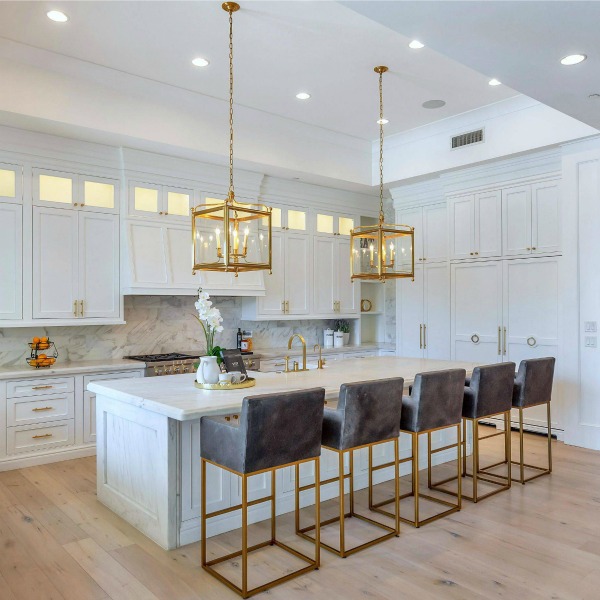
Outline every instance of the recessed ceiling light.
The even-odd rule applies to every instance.
[[[493,78],[488,82],[490,86],[496,86],[501,85],[501,82],[495,78]]]
[[[382,118],[377,120],[377,124],[381,125],[385,125],[385,124],[389,123],[389,121],[388,119]]]
[[[417,40],[413,40],[409,43],[409,47],[412,49],[420,49],[424,48],[425,45],[419,41]]]
[[[304,92],[299,92],[301,93],[296,94],[296,98],[302,100],[306,100],[310,98],[312,96],[308,93]]]
[[[442,100],[430,100],[423,103],[421,107],[428,109],[435,109],[440,108],[446,105],[446,102]]]
[[[209,61],[206,59],[201,57],[197,57],[192,60],[192,64],[195,66],[200,67],[205,67],[209,65]]]
[[[572,54],[574,55],[569,55],[560,60],[561,64],[568,66],[574,65],[580,63],[585,60],[587,56],[583,54]]]
[[[68,16],[64,13],[60,11],[54,10],[50,10],[52,11],[47,12],[47,17],[53,21],[58,22],[64,22],[68,21]]]

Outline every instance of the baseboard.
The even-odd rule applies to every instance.
[[[0,459],[0,472],[29,467],[92,456],[96,455],[96,446],[88,444],[86,445],[57,449],[49,451],[49,450],[34,454],[18,455],[10,456]]]

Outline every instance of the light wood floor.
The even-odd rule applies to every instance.
[[[324,550],[321,569],[269,591],[269,598],[290,600],[315,598],[450,599],[600,599],[600,453],[554,443],[554,474],[526,485],[513,484],[513,488],[475,505],[465,501],[463,511],[417,530],[403,525],[401,536],[342,560]],[[0,600],[188,600],[225,600],[238,597],[200,569],[200,545],[195,544],[167,553],[98,503],[95,496],[95,459],[87,458],[0,474]],[[278,567],[293,569],[298,565],[271,547],[256,555],[253,575],[262,576],[277,572]],[[238,532],[211,540],[211,548],[220,552],[239,540]],[[531,460],[544,460],[544,439],[530,435]],[[293,539],[292,521],[287,515],[279,518],[278,531],[289,540]],[[360,539],[363,531],[348,528],[349,539]],[[300,541],[298,547],[310,552],[310,544]],[[223,569],[234,570],[238,563],[234,561]],[[335,529],[323,533],[335,540]],[[259,524],[252,535],[259,536],[262,528]],[[501,437],[487,443],[496,447]],[[365,500],[361,492],[356,504]],[[402,508],[410,513],[410,503]]]

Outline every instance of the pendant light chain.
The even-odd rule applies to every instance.
[[[230,178],[229,183],[229,195],[230,199],[234,199],[233,163],[233,146],[234,140],[233,117],[233,85],[234,87],[233,70],[233,11],[229,9],[229,114],[230,136],[229,159]]]
[[[380,147],[379,160],[380,188],[380,208],[379,223],[384,223],[383,193],[384,191],[383,170],[383,143],[384,139],[383,124],[384,115],[383,108],[383,88],[382,83],[383,75],[383,71],[379,71],[379,97],[380,101],[379,128]]]

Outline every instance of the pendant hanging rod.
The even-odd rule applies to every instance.
[[[383,169],[383,156],[384,134],[383,128],[384,124],[383,99],[383,73],[388,71],[388,66],[377,66],[373,70],[379,74],[379,102],[380,106],[379,115],[379,138],[380,142],[379,163],[380,187],[380,207],[379,222],[384,223],[384,217],[383,196],[384,192]]]

